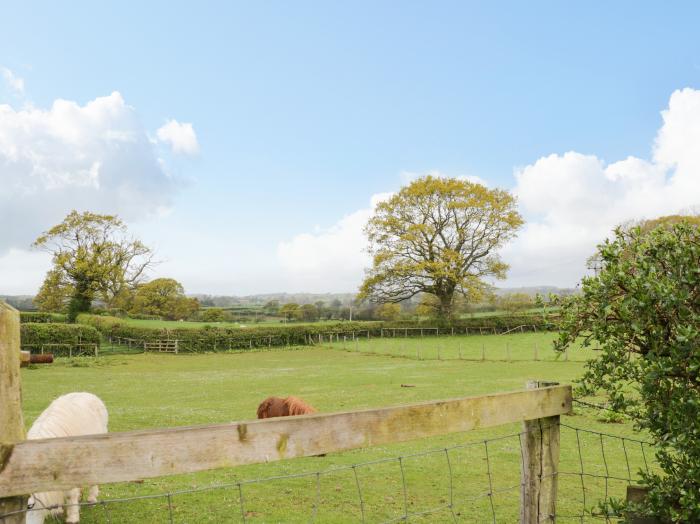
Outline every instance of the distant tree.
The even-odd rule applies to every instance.
[[[301,308],[301,312],[303,320],[308,321],[317,321],[319,318],[319,311],[316,305],[312,304],[304,304]]]
[[[401,305],[394,303],[385,303],[378,306],[375,311],[375,315],[381,320],[390,321],[398,319],[401,313]]]
[[[133,302],[132,313],[154,315],[173,320],[188,319],[200,307],[197,299],[189,298],[184,295],[184,289],[180,283],[170,278],[160,278],[138,286]]]
[[[39,311],[56,312],[64,312],[73,293],[73,289],[71,285],[64,277],[64,273],[56,269],[52,269],[48,271],[44,281],[33,301]]]
[[[504,278],[508,266],[498,257],[496,251],[514,236],[523,221],[516,209],[516,199],[506,191],[487,188],[481,185],[454,178],[438,178],[427,176],[411,183],[388,200],[378,204],[365,229],[374,263],[360,289],[360,297],[377,302],[400,302],[421,293],[434,296],[439,302],[438,317],[445,320],[451,317],[455,293],[467,294],[484,287],[484,277]]]
[[[221,322],[225,320],[225,313],[223,309],[214,307],[215,308],[207,308],[202,310],[199,316],[200,320],[204,322]]]
[[[279,311],[280,307],[279,302],[278,300],[271,300],[266,303],[263,307],[264,312],[269,315],[276,315]]]
[[[286,303],[281,306],[279,310],[279,314],[287,320],[300,320],[302,317],[302,313],[299,304],[293,303]]]
[[[497,298],[496,302],[497,308],[511,313],[526,310],[535,306],[535,300],[529,295],[525,293],[507,293]]]
[[[33,245],[52,254],[53,269],[47,276],[46,286],[60,283],[66,289],[70,289],[71,295],[68,311],[70,321],[74,320],[78,313],[88,311],[94,299],[101,298],[108,304],[126,287],[134,286],[144,279],[144,272],[153,264],[153,256],[151,250],[139,241],[128,237],[126,227],[118,217],[111,215],[101,215],[88,212],[80,213],[72,211],[61,223],[53,227],[37,238]]]

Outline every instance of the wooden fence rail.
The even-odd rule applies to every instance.
[[[15,316],[6,314],[0,307],[0,392],[3,400],[0,404],[0,439],[0,515],[24,503],[26,493],[69,489],[76,486],[128,481],[356,449],[519,422],[523,422],[527,431],[534,431],[532,438],[525,438],[526,452],[531,459],[523,463],[521,499],[528,509],[521,512],[523,523],[552,522],[554,511],[550,506],[556,498],[558,455],[559,430],[543,433],[545,425],[558,425],[559,416],[571,411],[572,395],[570,386],[536,384],[533,389],[375,409],[187,427],[111,433],[99,435],[24,441],[19,394],[19,342],[15,336]],[[24,523],[24,514],[4,520],[6,524]]]

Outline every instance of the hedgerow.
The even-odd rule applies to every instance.
[[[20,314],[20,323],[57,323],[66,322],[66,315],[61,313],[39,312],[30,312],[22,311]]]
[[[133,326],[126,321],[116,317],[81,314],[76,321],[97,328],[105,337],[137,340],[141,342],[169,339],[178,339],[180,349],[197,352],[218,351],[259,347],[308,344],[317,340],[319,335],[326,336],[330,333],[351,336],[352,332],[364,335],[378,336],[387,330],[393,330],[423,328],[435,328],[435,322],[410,322],[400,321],[394,322],[366,321],[314,324],[243,327],[229,327],[207,326],[199,329],[181,328],[170,329]],[[441,334],[457,333],[463,333],[465,328],[495,328],[500,332],[521,325],[534,326],[538,329],[551,329],[553,325],[553,318],[540,315],[521,315],[505,317],[489,317],[459,320],[451,326],[439,328]]]
[[[86,325],[78,324],[50,323],[41,322],[37,323],[21,323],[20,328],[20,339],[22,347],[29,349],[39,348],[43,345],[48,344],[65,344],[73,346],[80,344],[100,344],[100,334],[96,328]]]

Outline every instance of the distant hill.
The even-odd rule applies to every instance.
[[[29,295],[0,295],[0,300],[4,301],[8,304],[17,309],[21,311],[33,311],[37,309],[33,302],[33,296]]]
[[[241,306],[262,305],[272,300],[276,300],[280,303],[290,303],[307,304],[322,301],[328,304],[338,299],[343,305],[349,305],[355,298],[355,293],[281,293],[272,293],[242,296],[219,296],[199,294],[188,295],[198,299],[204,305],[223,307]],[[495,293],[500,296],[513,293],[523,293],[533,297],[539,294],[546,297],[550,294],[569,295],[577,291],[573,288],[561,288],[553,286],[531,286],[529,287],[495,288]]]
[[[523,293],[533,297],[538,294],[546,297],[550,294],[565,296],[574,294],[578,291],[574,288],[561,288],[553,286],[532,286],[528,287],[495,288],[495,294],[499,296],[515,293]]]

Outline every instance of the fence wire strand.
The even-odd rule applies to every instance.
[[[487,515],[474,515],[465,510],[457,511],[456,508],[486,499],[488,519],[493,523],[507,521],[500,515],[499,502],[513,503],[523,483],[497,486],[493,460],[493,451],[498,442],[503,442],[503,449],[512,454],[520,454],[520,463],[513,461],[510,467],[525,469],[523,436],[527,433],[523,431],[489,439],[461,443],[449,446],[347,465],[336,466],[321,470],[250,479],[216,485],[171,491],[162,493],[101,500],[95,503],[77,503],[81,508],[100,507],[107,523],[116,522],[110,509],[120,504],[137,504],[152,500],[163,500],[166,521],[172,524],[179,521],[173,498],[199,493],[230,489],[237,490],[241,521],[245,523],[256,517],[245,495],[245,486],[309,478],[315,487],[308,518],[309,522],[317,522],[324,502],[321,491],[322,477],[351,471],[356,490],[360,522],[377,522],[369,519],[364,491],[358,469],[398,462],[402,501],[400,514],[378,522],[404,522],[445,512],[445,519],[451,521],[483,522]],[[561,484],[567,478],[580,478],[580,512],[562,511],[555,516],[559,519],[583,522],[590,520],[611,521],[611,516],[589,505],[591,501],[606,503],[610,496],[610,481],[628,485],[635,482],[627,443],[640,444],[644,470],[650,470],[644,448],[651,443],[638,439],[590,430],[560,423],[559,427],[566,431],[567,438],[572,437],[568,445],[574,455],[567,460],[575,459],[577,466],[572,470],[560,465],[559,470],[548,476],[557,476]],[[409,494],[410,484],[406,469],[406,461],[413,459],[440,455],[444,456],[444,471],[447,476],[444,495],[446,503],[425,508],[411,508],[418,500]],[[485,469],[485,490],[472,496],[456,495],[455,479],[456,469],[450,454],[477,448],[481,447]],[[610,470],[611,449],[605,449],[613,442],[621,443],[622,451],[618,460],[628,475],[620,475]],[[587,450],[598,446],[602,464],[602,471],[586,468],[586,462],[593,468],[596,464],[595,458],[583,458]],[[603,482],[604,488],[599,492],[593,493],[585,480]],[[47,508],[33,508],[0,515],[0,524],[6,517]],[[582,442],[585,435],[591,440],[590,448],[585,448]],[[473,474],[471,463],[467,461],[465,474]],[[377,486],[367,485],[366,489],[373,493],[377,491]]]

